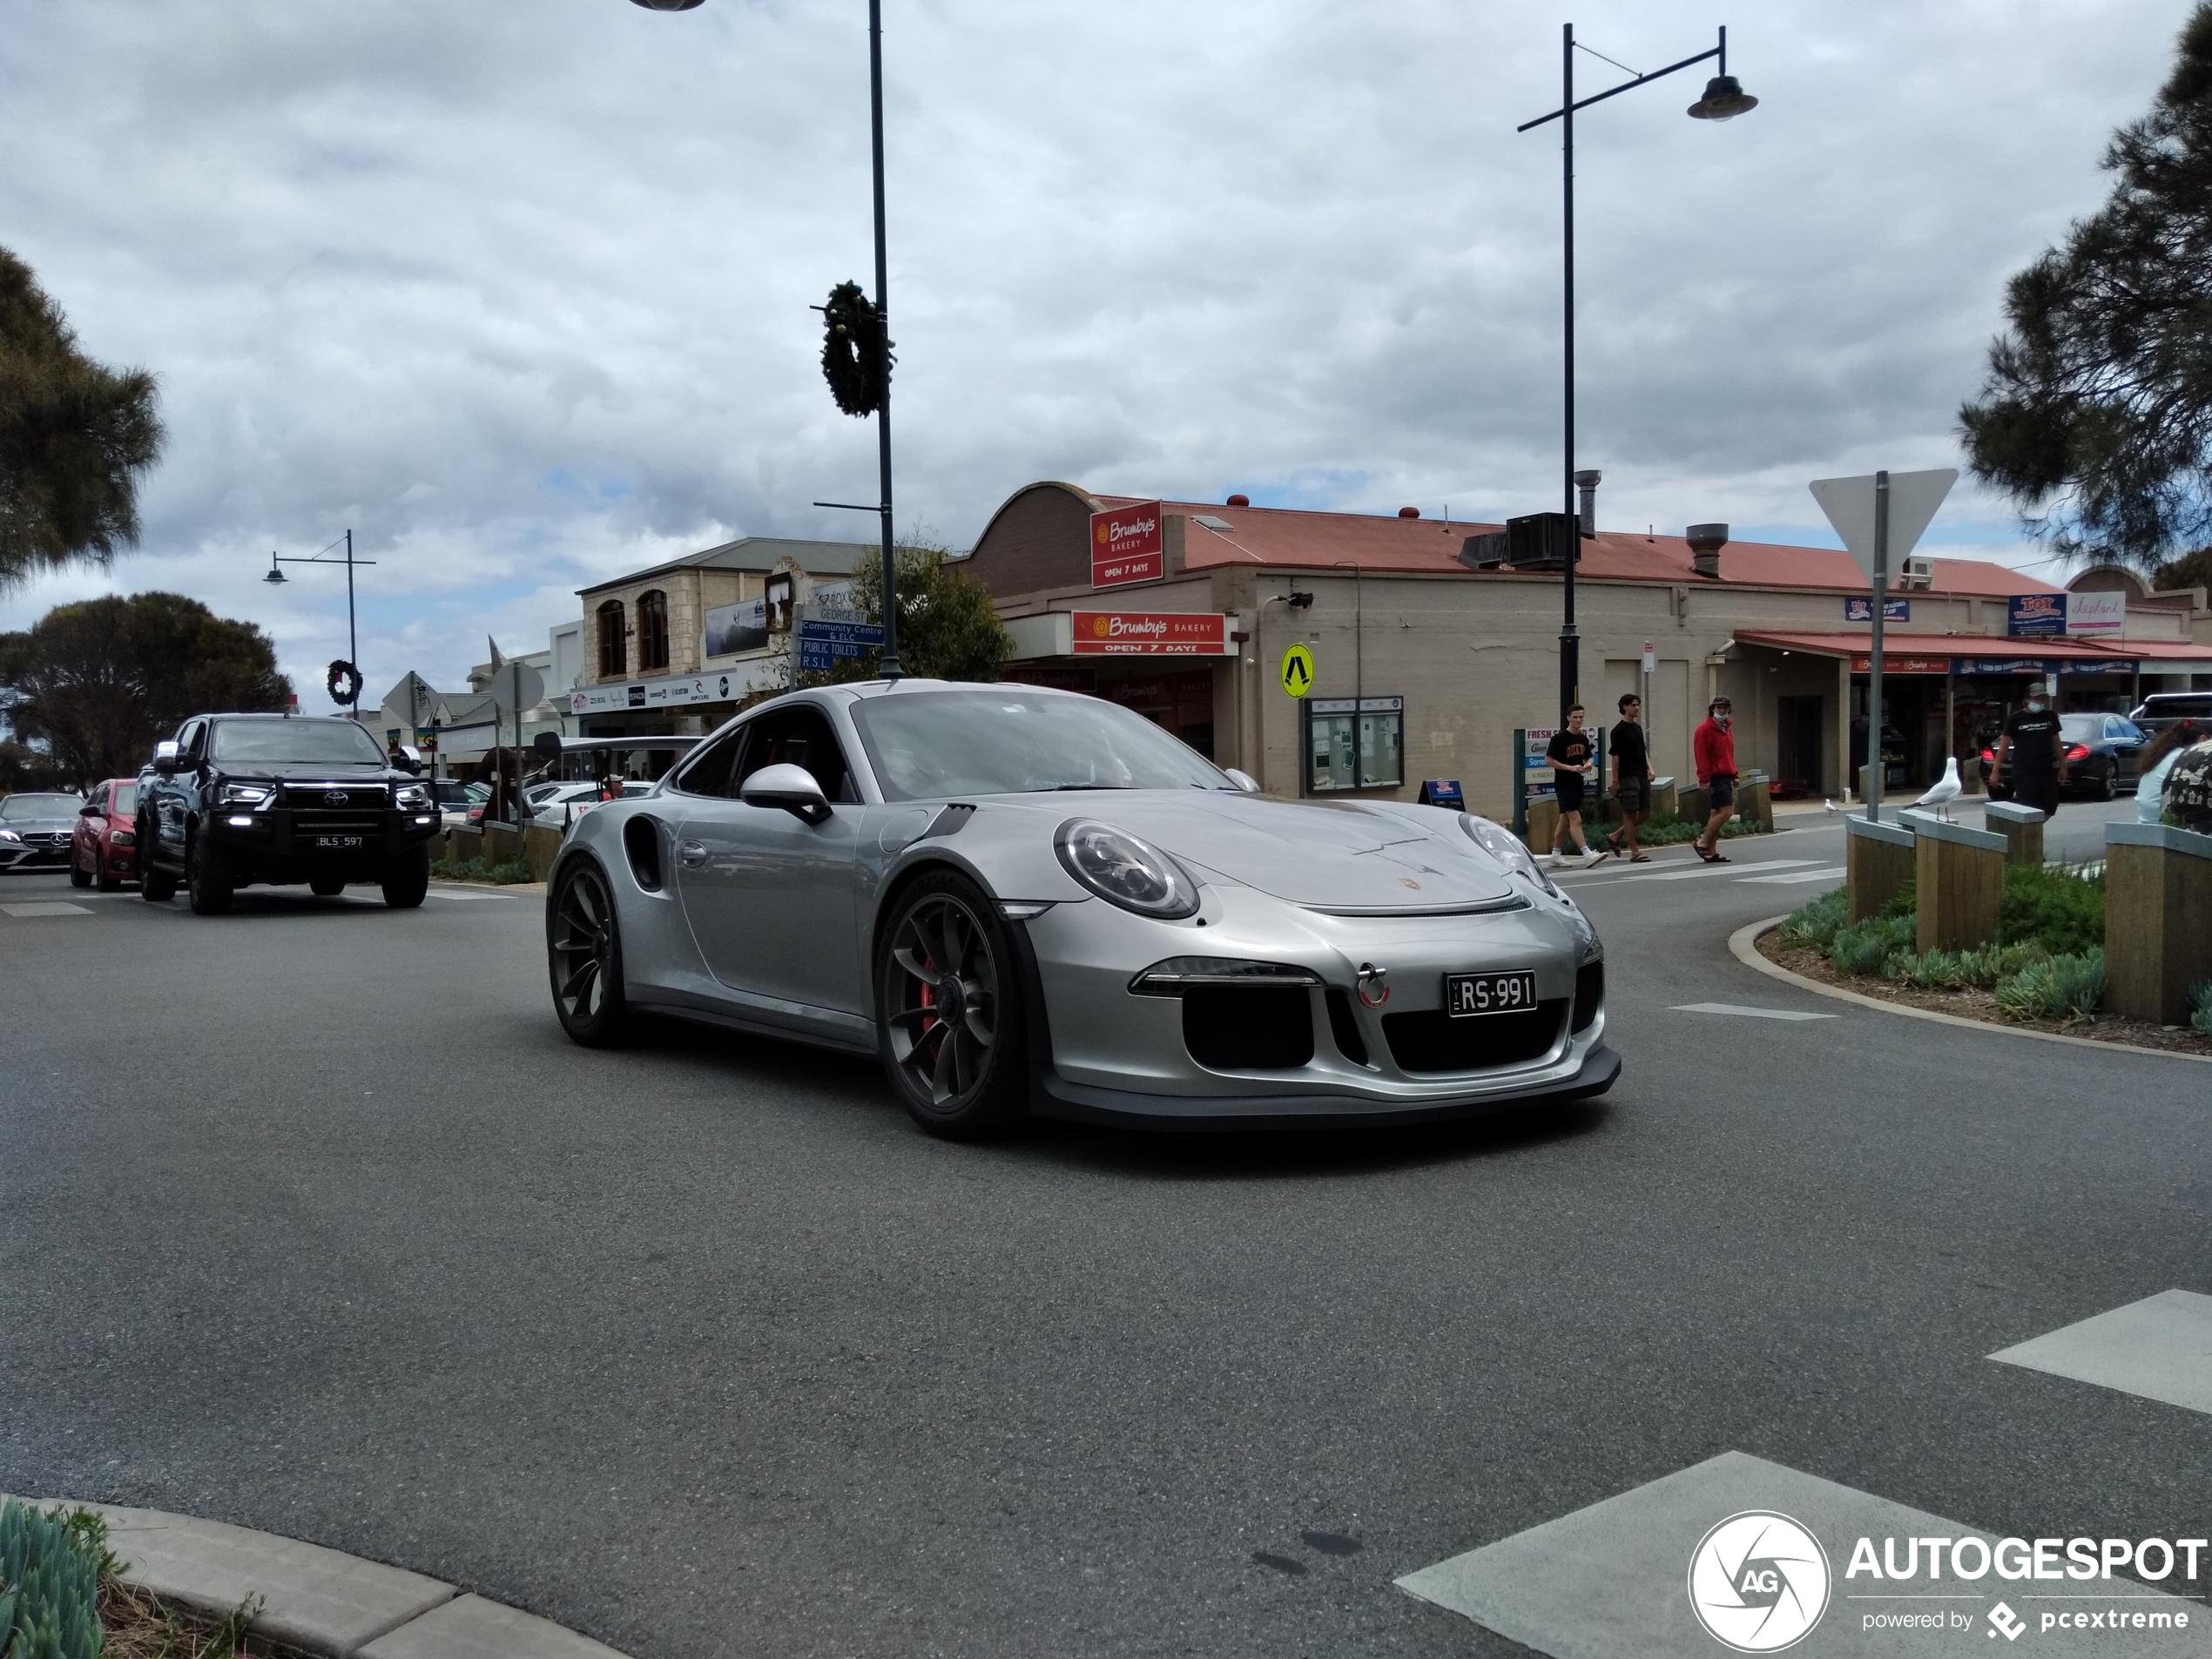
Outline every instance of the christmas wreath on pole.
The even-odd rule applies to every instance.
[[[357,703],[363,684],[363,678],[356,666],[347,659],[335,659],[329,664],[326,684],[328,693],[334,703],[341,705]]]
[[[856,283],[846,281],[833,287],[822,311],[826,323],[822,360],[825,376],[839,408],[851,416],[864,417],[881,408],[884,399],[882,372],[888,354],[881,315]]]

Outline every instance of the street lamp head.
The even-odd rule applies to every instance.
[[[287,579],[278,566],[276,555],[273,551],[271,570],[262,578],[266,583],[284,583]]]
[[[1757,107],[1758,99],[1743,92],[1737,78],[1723,73],[1710,78],[1703,98],[1688,108],[1689,117],[1703,120],[1726,121]]]

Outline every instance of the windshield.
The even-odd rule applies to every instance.
[[[1112,789],[1235,788],[1224,774],[1181,742],[1135,712],[1096,698],[1001,685],[971,690],[894,694],[857,700],[850,710],[885,797],[892,800],[1065,790]]]
[[[84,804],[79,797],[60,793],[17,793],[0,802],[0,819],[30,819],[65,817],[74,815]]]
[[[361,727],[347,720],[281,719],[221,721],[214,728],[212,758],[219,762],[384,765],[385,752]]]

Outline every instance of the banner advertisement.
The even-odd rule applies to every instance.
[[[1229,637],[1228,617],[1221,613],[1165,613],[1073,610],[1071,651],[1076,655],[1231,655],[1235,649]]]
[[[756,599],[710,608],[705,613],[703,646],[705,657],[715,658],[764,650],[769,645],[765,601]]]
[[[1871,623],[1871,596],[1846,597],[1844,602],[1845,621],[1851,623]],[[1885,622],[1909,622],[1911,618],[1911,601],[1905,598],[1885,597],[1884,601],[1884,618]]]
[[[1553,728],[1530,728],[1522,730],[1522,798],[1525,805],[1555,799],[1555,786],[1554,770],[1547,756],[1548,747],[1556,730]]]
[[[2008,635],[2014,637],[2062,637],[2067,632],[2068,595],[2063,593],[2012,596],[2008,601]]]
[[[2127,593],[2121,591],[2074,591],[2067,595],[2067,632],[2070,637],[2116,641],[2124,635],[2127,610]]]
[[[1091,577],[1094,588],[1106,588],[1159,578],[1164,570],[1162,502],[1152,501],[1090,516]]]

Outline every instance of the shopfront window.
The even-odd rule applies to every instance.
[[[1395,787],[1403,785],[1404,711],[1402,697],[1310,699],[1305,703],[1309,792],[1315,794],[1366,788]]]

